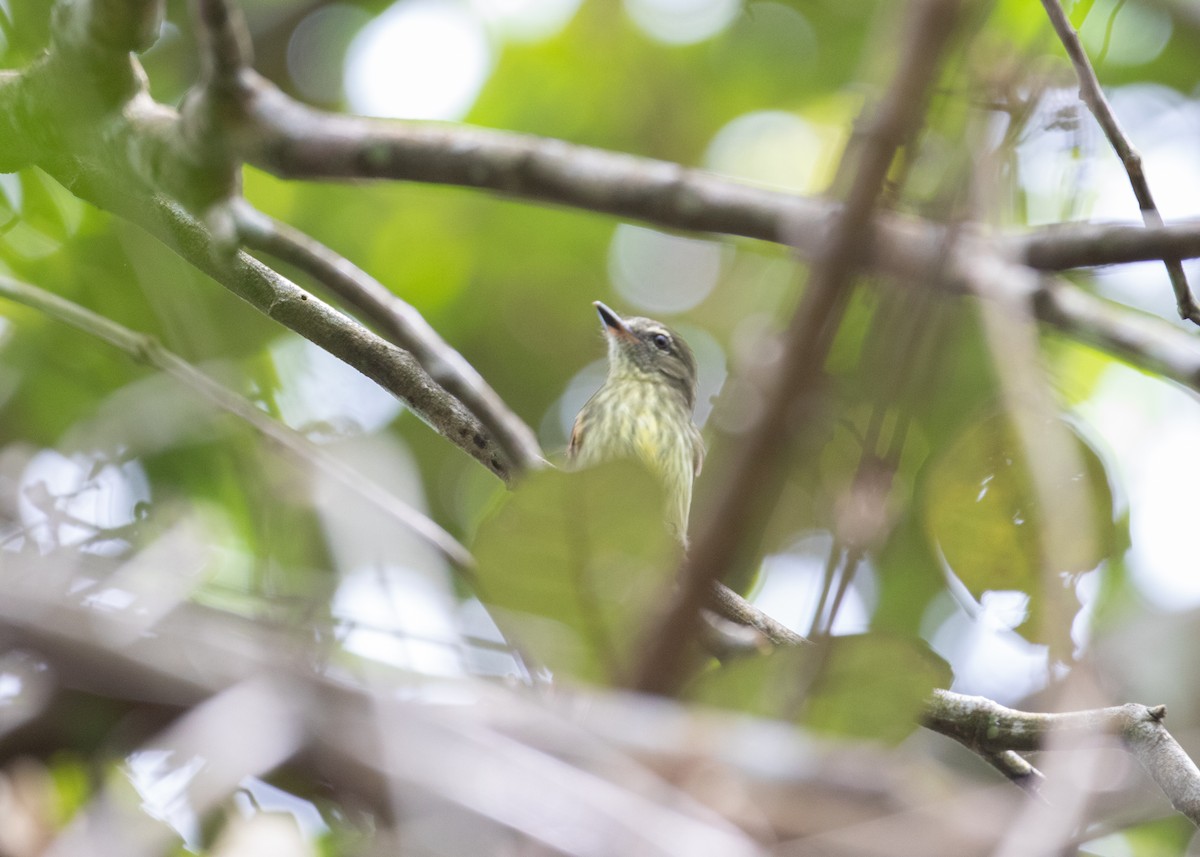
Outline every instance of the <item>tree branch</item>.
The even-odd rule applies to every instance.
[[[31,285],[0,275],[0,296],[28,306],[119,349],[135,359],[159,369],[219,408],[234,415],[308,466],[369,501],[436,549],[460,570],[472,569],[474,562],[469,552],[448,533],[430,519],[401,501],[377,483],[362,475],[351,472],[345,465],[295,431],[273,420],[250,402],[212,379],[149,336],[137,333],[72,302]]]
[[[409,353],[392,345],[244,253],[226,254],[214,245],[210,232],[176,203],[116,184],[106,172],[73,161],[46,164],[47,170],[79,197],[134,222],[210,277],[269,316],[355,368],[401,399],[418,417],[506,482],[516,476],[513,466],[475,416],[437,384]]]
[[[247,207],[239,211],[238,232],[247,247],[269,254],[300,269],[331,291],[381,331],[388,340],[412,353],[435,381],[476,415],[508,456],[521,470],[538,468],[546,464],[534,432],[504,402],[477,371],[434,330],[417,310],[360,268],[304,233]]]
[[[684,678],[686,658],[695,635],[698,612],[707,592],[739,560],[756,553],[765,521],[780,492],[785,468],[780,463],[794,436],[797,415],[812,394],[851,292],[852,278],[859,265],[862,236],[868,231],[894,154],[922,115],[928,89],[957,17],[958,3],[953,0],[925,0],[914,3],[901,64],[869,125],[858,159],[843,158],[842,171],[853,176],[846,202],[827,238],[827,247],[814,265],[805,291],[791,323],[777,373],[770,380],[762,415],[742,436],[717,499],[701,518],[696,541],[681,566],[675,591],[664,614],[651,629],[632,683],[638,691],[672,693]]]
[[[1200,339],[1160,317],[1141,313],[1091,294],[1063,278],[1043,277],[1033,297],[1035,315],[1042,321],[1069,337],[1097,348],[1142,370],[1174,380],[1200,393]]]
[[[985,757],[1004,752],[1029,752],[1043,749],[1051,735],[1067,735],[1082,746],[1102,745],[1105,738],[1117,737],[1140,762],[1178,811],[1200,827],[1200,771],[1163,725],[1165,706],[1124,705],[1110,708],[1064,713],[1029,713],[1008,708],[985,698],[939,690],[934,693],[922,717],[922,724],[932,730],[952,738]]]
[[[1080,96],[1100,125],[1106,137],[1120,159],[1126,171],[1146,227],[1161,228],[1163,223],[1144,173],[1141,157],[1124,132],[1104,95],[1099,81],[1076,31],[1072,26],[1058,0],[1041,0],[1046,12],[1075,69],[1080,85]],[[1163,257],[1176,299],[1178,313],[1181,318],[1200,324],[1200,309],[1192,295],[1180,259]]]
[[[1013,257],[1035,269],[1054,271],[1174,258],[1183,259],[1200,257],[1200,221],[1183,221],[1167,226],[1153,228],[1114,224],[1059,224],[1042,227],[1027,234],[1001,239]]]
[[[752,628],[761,633],[773,646],[787,646],[810,645],[811,641],[784,625],[755,606],[721,582],[715,582],[709,596],[710,606],[723,617],[744,626]]]

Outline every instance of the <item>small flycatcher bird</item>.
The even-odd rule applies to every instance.
[[[609,370],[604,384],[583,407],[574,422],[567,457],[578,468],[617,458],[640,458],[662,481],[666,490],[668,524],[679,541],[685,545],[694,479],[700,472],[704,456],[704,443],[692,416],[696,398],[697,368],[693,352],[679,335],[655,320],[638,317],[624,319],[602,302],[595,301],[608,343]]]

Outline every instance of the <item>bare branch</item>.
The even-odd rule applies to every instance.
[[[218,407],[236,416],[301,461],[372,503],[430,544],[459,569],[468,570],[475,563],[469,552],[448,533],[430,519],[401,501],[373,480],[351,471],[342,463],[292,429],[274,421],[250,402],[218,383],[164,347],[152,337],[137,333],[72,302],[31,285],[0,275],[0,296],[34,308],[89,335],[93,336],[164,372]]]
[[[1078,746],[1103,746],[1106,739],[1117,737],[1140,762],[1178,811],[1200,827],[1200,771],[1162,724],[1166,706],[1149,707],[1132,703],[1116,707],[1065,713],[1029,713],[1008,708],[985,698],[939,690],[934,693],[923,715],[922,724],[932,730],[953,738],[975,752],[987,756],[1008,751],[1027,752],[1043,749],[1051,736],[1066,735]]]
[[[723,617],[737,623],[754,629],[762,634],[772,645],[779,646],[811,645],[811,641],[779,622],[756,607],[724,584],[717,582],[713,586],[710,595],[710,606]]]
[[[259,77],[246,108],[259,128],[247,139],[246,160],[284,178],[385,179],[456,185],[495,191],[506,195],[635,219],[668,228],[732,235],[791,245],[805,258],[815,258],[827,243],[829,229],[841,210],[835,202],[757,187],[676,164],[515,133],[441,123],[384,121],[326,113],[300,105]],[[1055,270],[1137,261],[1200,257],[1200,222],[1151,229],[1117,225],[1058,224],[998,239],[1008,250],[1036,268]],[[945,226],[885,212],[876,215],[873,241],[862,239],[863,266],[907,280],[922,279],[945,244]]]
[[[239,234],[247,247],[265,252],[302,270],[327,288],[379,329],[390,341],[412,353],[435,381],[457,398],[478,417],[511,460],[522,470],[543,467],[545,462],[535,434],[504,402],[477,371],[433,329],[418,311],[369,274],[303,232],[248,208],[239,211]]]
[[[1200,256],[1200,221],[1185,221],[1155,228],[1150,228],[1116,224],[1060,224],[1044,227],[1020,236],[1003,239],[1014,255],[1026,264],[1040,270],[1055,271],[1135,262],[1195,258]]]
[[[669,600],[666,613],[651,630],[632,684],[636,689],[669,694],[684,679],[684,662],[695,634],[698,611],[713,583],[719,581],[737,559],[755,553],[764,523],[780,492],[784,468],[779,465],[794,435],[795,415],[810,397],[851,292],[852,278],[860,263],[862,235],[868,231],[895,152],[922,115],[928,89],[957,17],[958,3],[951,0],[926,0],[914,4],[901,65],[868,127],[870,131],[852,168],[849,157],[843,161],[843,171],[853,176],[845,205],[827,237],[827,246],[814,265],[803,296],[792,321],[777,372],[768,389],[762,415],[742,436],[717,499],[701,518],[696,542],[681,566],[676,593]]]
[[[253,53],[250,36],[240,8],[220,0],[192,0],[196,36],[200,50],[202,86],[226,90],[235,89],[243,72],[252,65]]]
[[[1174,324],[1155,316],[1143,314],[1096,296],[1061,278],[1043,277],[1034,298],[1035,313],[1040,320],[1066,335],[1127,361],[1138,368],[1176,381],[1200,393],[1200,340]]]
[[[1013,783],[1033,797],[1041,798],[1045,778],[1043,774],[1023,757],[1014,751],[981,752],[980,754],[984,760]]]
[[[272,318],[356,368],[401,399],[422,420],[506,482],[515,476],[514,467],[480,422],[459,401],[441,389],[409,353],[389,343],[244,253],[229,255],[217,251],[207,230],[181,207],[160,197],[147,198],[138,191],[119,186],[102,170],[81,171],[83,164],[50,164],[50,172],[82,199],[134,222],[206,274]]]
[[[1074,67],[1080,83],[1080,96],[1094,116],[1125,168],[1146,226],[1153,228],[1163,227],[1163,223],[1144,173],[1141,157],[1124,132],[1110,106],[1079,37],[1058,0],[1041,0],[1048,16]],[[1178,258],[1163,258],[1176,299],[1178,313],[1181,318],[1200,324],[1200,309],[1191,293],[1181,262]]]

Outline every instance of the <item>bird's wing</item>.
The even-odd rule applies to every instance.
[[[573,425],[567,450],[567,456],[568,460],[575,460],[579,453],[581,444],[585,433],[584,420],[577,417]]]
[[[693,463],[694,469],[693,478],[698,477],[701,472],[705,455],[705,449],[702,437],[698,429],[692,426],[692,441]]]

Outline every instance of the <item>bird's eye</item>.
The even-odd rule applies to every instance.
[[[658,333],[653,336],[652,339],[653,344],[659,349],[663,351],[669,350],[670,340],[666,334]]]

